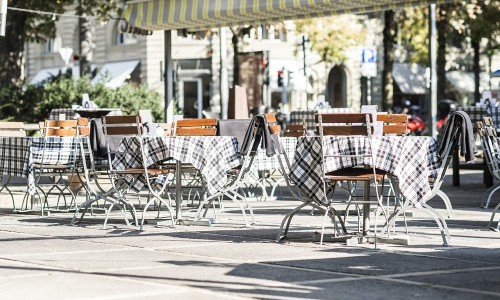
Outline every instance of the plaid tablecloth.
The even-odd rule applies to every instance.
[[[208,193],[212,195],[223,188],[226,184],[227,180],[226,172],[240,164],[237,139],[235,137],[223,136],[175,136],[171,137],[143,137],[144,148],[147,166],[154,166],[171,158],[181,161],[183,163],[190,163],[205,177]],[[115,158],[112,163],[115,170],[122,170],[128,168],[133,168],[142,167],[139,139],[135,137],[128,137],[122,139],[117,151]],[[135,190],[141,187],[134,184]],[[142,184],[138,180],[137,184]]]
[[[500,129],[500,107],[491,107],[487,109],[489,110],[488,111],[491,116],[493,120],[493,124],[497,131]]]
[[[48,137],[44,153],[44,139],[41,137],[31,138],[33,137],[0,137],[0,173],[3,175],[16,176],[28,178],[28,193],[33,194],[35,190],[35,185],[33,165],[42,163],[42,157],[44,166],[66,164],[71,165],[75,160],[80,158],[79,153],[78,140],[72,137]]]
[[[59,116],[64,113],[66,121],[67,120],[75,119],[81,116],[77,113],[76,113],[74,109],[70,108],[57,108],[51,110],[49,116],[48,120],[59,120]],[[122,111],[121,110],[117,108],[118,109],[111,109],[111,111],[108,115],[121,115]]]
[[[319,112],[328,113],[349,113],[355,111],[351,108],[327,108],[329,109],[311,110],[303,110],[291,111],[289,119],[288,124],[302,124],[303,120],[305,119],[308,129],[314,129],[316,125],[315,119],[315,115]]]
[[[266,150],[259,147],[253,166],[258,171],[268,170],[268,171],[280,169],[280,166],[277,155],[270,156],[269,158],[266,154]],[[280,138],[288,158],[292,163],[297,143],[297,137],[282,137]]]
[[[469,115],[472,122],[472,124],[474,124],[479,121],[482,121],[482,118],[490,115],[487,108],[485,107],[465,106],[461,107],[460,106],[457,110],[464,111]]]
[[[431,195],[431,189],[428,178],[437,176],[437,171],[440,165],[440,160],[437,154],[437,144],[435,139],[428,137],[416,137],[385,136],[381,137],[373,137],[372,144],[375,154],[375,167],[395,175],[398,179],[400,189],[403,195],[417,205],[427,202]],[[310,198],[319,203],[325,202],[322,187],[322,161],[320,137],[316,136],[308,136],[299,138],[290,176],[292,181]],[[329,136],[325,142],[327,155],[343,155],[363,154],[367,148],[367,138],[359,136]],[[337,158],[331,157],[326,160],[325,171],[329,172],[347,167],[366,164],[370,164],[370,158]]]

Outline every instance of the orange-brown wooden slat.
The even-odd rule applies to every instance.
[[[383,128],[383,133],[394,134],[402,134],[406,133],[407,129],[407,126],[404,124],[392,124],[388,125],[384,125]]]
[[[269,130],[271,134],[280,134],[281,130],[280,126],[278,125],[269,125]]]
[[[175,134],[181,136],[215,136],[216,134],[217,129],[215,128],[193,128],[189,127],[187,128],[177,128]]]
[[[273,123],[277,122],[277,121],[276,117],[274,113],[266,113],[264,116],[265,120],[269,123]]]
[[[211,118],[209,119],[186,119],[178,120],[177,122],[177,126],[180,127],[191,127],[210,126],[217,126],[217,119]]]
[[[72,136],[76,136],[76,128],[45,128],[45,135],[48,136],[65,136],[67,137]]]
[[[404,114],[379,114],[381,115],[377,115],[377,121],[382,121],[385,123],[407,123],[408,117],[408,115]]]
[[[48,127],[76,127],[77,125],[77,120],[47,120],[45,126]]]

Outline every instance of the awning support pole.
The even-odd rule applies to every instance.
[[[430,74],[430,91],[429,89],[430,110],[429,114],[430,120],[430,128],[431,136],[435,138],[437,134],[436,129],[437,107],[437,63],[436,30],[436,5],[432,3],[429,7],[429,48],[428,50],[429,54]]]
[[[219,28],[220,48],[220,95],[221,115],[221,119],[227,119],[228,114],[229,82],[227,66],[227,37],[226,28]]]
[[[174,105],[173,100],[173,72],[172,49],[172,34],[171,30],[164,30],[164,57],[165,65],[164,96],[165,117],[166,123],[171,124],[173,121],[173,109]]]

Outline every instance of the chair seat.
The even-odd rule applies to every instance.
[[[334,181],[369,181],[373,179],[373,172],[371,169],[355,168],[346,168],[331,172],[325,175],[327,180]],[[376,174],[375,181],[382,181],[387,172],[376,169]]]
[[[54,165],[42,164],[34,163],[33,166],[33,168],[37,169],[52,170],[65,170],[70,169],[74,166],[64,164]]]
[[[115,173],[122,175],[137,175],[145,173],[143,168],[127,168],[129,169],[119,170],[115,171]],[[169,169],[156,169],[148,168],[147,170],[149,175],[159,175],[171,173],[175,172],[175,170]]]

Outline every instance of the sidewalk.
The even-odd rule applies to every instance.
[[[447,220],[451,236],[451,246],[443,247],[439,231],[433,220],[416,210],[408,223],[411,236],[411,246],[380,244],[376,251],[372,244],[349,246],[339,243],[327,243],[323,247],[313,241],[313,234],[321,229],[322,215],[310,216],[310,209],[306,209],[293,220],[289,235],[290,240],[284,243],[275,243],[281,218],[286,211],[295,205],[295,201],[278,201],[252,202],[257,223],[251,228],[245,228],[237,210],[228,202],[228,211],[220,216],[223,221],[210,227],[184,226],[171,227],[147,225],[143,233],[134,227],[128,227],[118,218],[111,220],[107,229],[101,230],[102,216],[85,218],[83,223],[77,226],[68,226],[72,214],[59,213],[46,217],[12,214],[10,197],[0,196],[0,299],[179,299],[361,299],[365,298],[376,299],[500,299],[500,233],[485,229],[492,210],[479,208],[485,188],[482,184],[482,175],[475,171],[463,171],[461,188],[451,187],[451,176],[447,176],[443,189],[449,196],[454,207],[454,217]],[[430,200],[432,205],[439,208],[440,213],[446,213],[440,200]],[[497,204],[500,198],[500,193],[491,202]],[[327,233],[334,233],[330,225]]]

